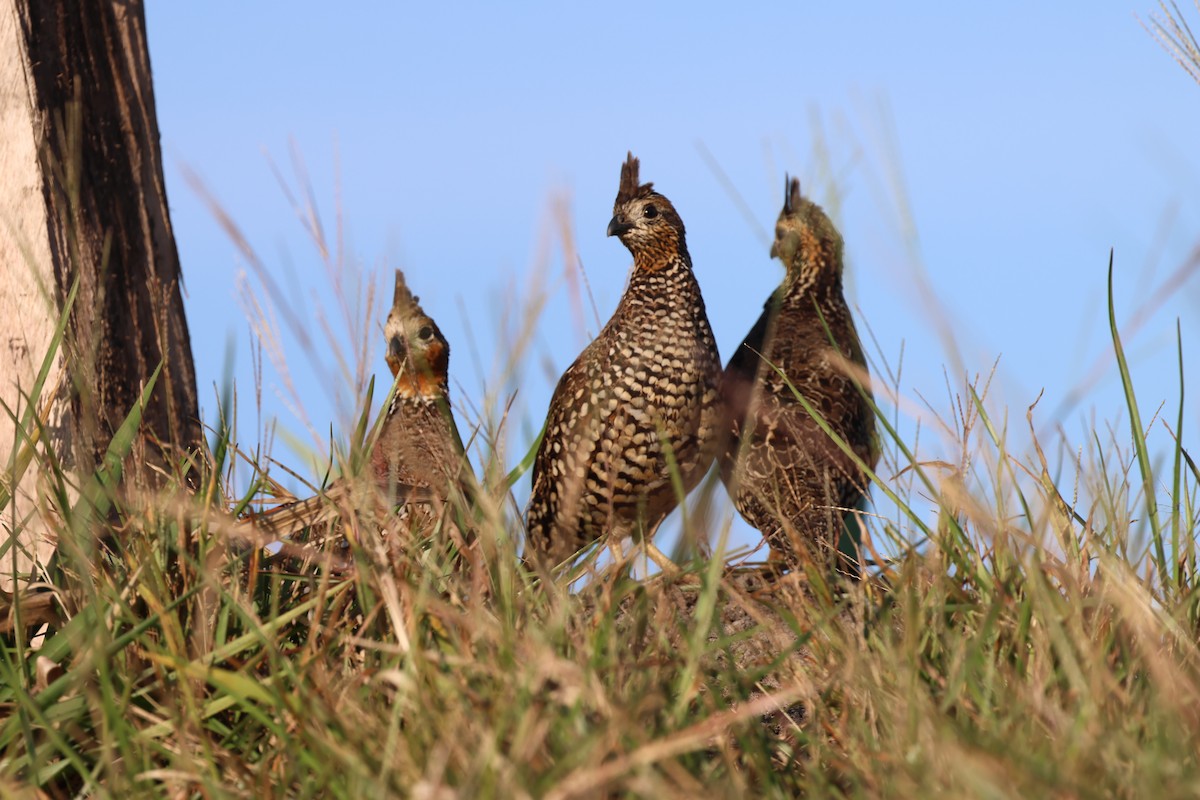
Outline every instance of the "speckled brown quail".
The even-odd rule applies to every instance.
[[[552,397],[543,438],[532,469],[532,493],[527,512],[527,555],[547,567],[557,566],[585,546],[607,536],[611,546],[631,535],[641,540],[648,554],[665,570],[672,564],[649,540],[658,525],[679,502],[669,463],[672,458],[685,493],[695,486],[713,461],[720,418],[719,398],[720,360],[686,244],[684,224],[672,204],[649,183],[638,185],[639,161],[630,154],[622,167],[619,188],[607,234],[617,236],[633,255],[634,265],[628,286],[611,319],[562,376]]]
[[[338,479],[317,496],[277,507],[254,518],[258,528],[280,537],[322,525],[337,516],[347,503],[360,507],[365,500],[385,509],[398,507],[400,518],[411,531],[430,530],[453,497],[468,497],[473,481],[450,405],[448,382],[449,345],[434,320],[424,312],[397,269],[393,304],[383,328],[388,348],[386,358],[396,383],[395,392],[368,458],[367,480]]]
[[[867,490],[867,476],[820,427],[795,397],[801,393],[858,457],[873,469],[879,455],[863,350],[843,294],[843,239],[822,208],[801,195],[799,181],[785,179],[785,203],[777,223],[771,255],[782,260],[787,274],[765,304],[763,312],[725,367],[721,393],[728,415],[729,435],[720,459],[722,477],[741,515],[766,536],[774,565],[795,568],[806,562],[836,565],[846,574],[857,575],[857,559],[843,557],[834,561],[847,510],[858,507]]]

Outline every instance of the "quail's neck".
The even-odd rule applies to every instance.
[[[778,289],[776,295],[780,303],[787,304],[799,301],[808,306],[815,301],[822,304],[841,296],[842,288],[841,269],[832,270],[822,267],[815,269],[793,269],[788,271]]]
[[[655,273],[678,269],[686,271],[691,271],[691,258],[685,249],[667,248],[647,248],[633,252],[635,271],[647,273]]]
[[[657,272],[668,268],[680,261],[687,269],[691,269],[691,261],[684,237],[675,230],[647,241],[640,241],[637,247],[629,247],[634,258],[635,268],[640,271]]]
[[[685,252],[651,262],[645,262],[635,259],[635,268],[631,276],[629,287],[631,294],[647,294],[670,304],[694,302],[687,289],[695,283],[690,260]]]
[[[445,379],[440,379],[432,375],[418,374],[410,377],[403,377],[397,382],[395,396],[391,407],[392,411],[400,404],[411,406],[426,406],[448,401],[448,389]]]

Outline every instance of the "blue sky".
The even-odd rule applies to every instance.
[[[1115,249],[1118,319],[1131,321],[1200,243],[1200,90],[1139,24],[1157,6],[1144,3],[1045,4],[861,5],[750,4],[714,13],[672,3],[575,8],[568,4],[314,4],[156,3],[146,9],[169,201],[186,282],[188,315],[203,405],[210,420],[231,340],[245,446],[256,438],[251,339],[236,280],[249,265],[183,175],[194,171],[245,234],[320,352],[315,358],[284,327],[283,346],[311,428],[297,417],[270,362],[263,370],[263,412],[310,449],[347,435],[354,392],[332,352],[334,342],[352,361],[355,345],[345,313],[371,332],[365,363],[386,378],[380,326],[388,297],[341,311],[324,265],[271,171],[271,160],[295,186],[291,144],[301,153],[329,236],[343,219],[348,271],[386,282],[398,266],[450,339],[460,426],[490,397],[520,388],[510,421],[507,462],[515,465],[541,424],[554,382],[598,327],[591,314],[576,314],[556,209],[564,207],[601,321],[608,318],[622,291],[631,259],[619,242],[604,236],[625,150],[642,158],[642,173],[679,208],[723,358],[739,343],[782,273],[764,238],[780,210],[785,169],[832,211],[847,241],[849,295],[894,366],[903,348],[902,421],[911,433],[925,397],[939,413],[949,413],[944,368],[955,388],[999,359],[992,406],[1009,412],[1014,441],[1023,438],[1025,409],[1044,388],[1037,419],[1045,431],[1061,425],[1077,444],[1097,421],[1125,419],[1104,316],[1108,249]],[[1164,402],[1172,420],[1177,408],[1175,320],[1181,321],[1189,372],[1195,380],[1200,279],[1191,278],[1168,295],[1127,341],[1144,417]],[[512,349],[519,307],[539,289],[547,296],[532,339],[506,384],[496,376]],[[921,452],[935,458],[941,445],[927,417]],[[1186,402],[1188,423],[1200,423],[1194,391]],[[274,454],[292,465],[299,459],[277,442]]]

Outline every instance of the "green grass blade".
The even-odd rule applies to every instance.
[[[1113,289],[1113,270],[1114,256],[1111,250],[1108,271],[1108,313],[1111,335],[1126,404],[1130,414],[1131,433],[1143,484],[1145,510],[1148,518],[1157,567],[1164,580],[1168,580],[1171,574],[1165,553],[1162,527],[1159,519],[1152,466],[1146,442],[1146,432],[1142,425],[1132,379],[1117,325]]]
[[[1175,589],[1181,588],[1185,581],[1185,571],[1188,567],[1188,559],[1183,551],[1184,547],[1181,534],[1182,518],[1182,508],[1181,495],[1183,484],[1183,439],[1185,396],[1185,384],[1181,322],[1177,317],[1176,322],[1179,389],[1178,414],[1176,423],[1173,452],[1171,525],[1172,547],[1171,555],[1175,567],[1170,573],[1175,583]]]

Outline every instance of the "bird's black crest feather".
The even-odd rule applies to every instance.
[[[399,269],[395,269],[395,288],[393,302],[393,307],[409,306],[414,307],[419,307],[419,297],[413,295],[407,286],[403,273]]]
[[[652,192],[653,183],[647,183],[639,186],[639,160],[628,151],[627,160],[622,164],[619,189],[615,205],[619,205],[632,200],[637,197]]]
[[[785,195],[784,212],[789,214],[799,209],[801,201],[801,192],[799,178],[789,178],[785,172]]]

